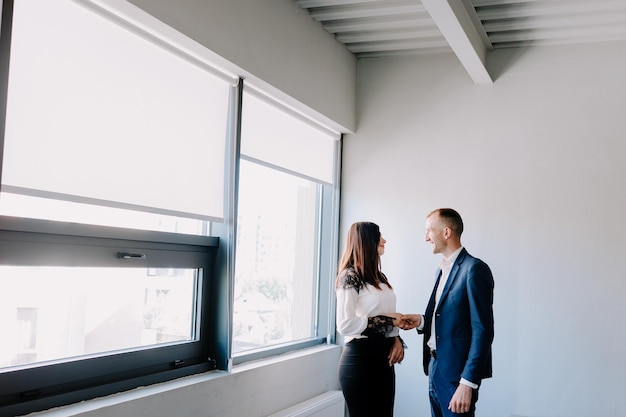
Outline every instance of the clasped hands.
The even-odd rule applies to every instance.
[[[422,320],[422,316],[419,314],[407,314],[395,313],[391,313],[386,315],[393,318],[393,324],[401,329],[406,330],[410,330],[415,328],[421,325]]]

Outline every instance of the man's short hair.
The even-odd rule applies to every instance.
[[[432,211],[427,217],[429,217],[434,214],[437,213],[442,220],[443,224],[449,227],[456,236],[460,237],[462,233],[464,228],[462,219],[460,215],[456,210],[449,208],[440,208]]]

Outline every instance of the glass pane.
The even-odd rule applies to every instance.
[[[208,236],[210,222],[201,220],[128,210],[78,203],[6,193],[0,193],[0,215],[66,222],[154,231],[199,235]]]
[[[233,349],[234,353],[315,336],[315,309],[317,302],[316,258],[319,192],[316,183],[242,160],[239,183],[239,203],[235,275],[234,326],[234,344]]]
[[[0,368],[10,367],[104,353],[165,343],[198,340],[195,331],[195,307],[197,270],[190,269],[100,268],[32,267],[0,266],[0,286],[5,289],[0,292],[0,327],[3,341],[0,345]]]

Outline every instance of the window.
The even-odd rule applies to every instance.
[[[235,284],[233,349],[235,353],[276,344],[315,337],[315,319],[317,300],[316,236],[318,232],[320,195],[318,185],[314,182],[243,160],[241,164],[239,186],[239,202]]]
[[[0,415],[24,414],[210,370],[311,345],[334,341],[333,290],[337,250],[339,136],[229,73],[216,67],[205,49],[127,2],[93,0],[3,0],[0,50],[0,278],[0,308],[0,326],[3,330],[0,359]]]
[[[1,51],[2,135],[0,143],[0,285],[7,290],[0,293],[0,327],[3,331],[0,353],[0,415],[18,415],[226,366],[217,329],[210,321],[218,307],[213,298],[219,238],[210,235],[212,223],[224,221],[226,150],[232,125],[229,113],[238,78],[218,71],[194,51],[181,45],[166,31],[157,36],[152,27],[136,24],[137,9],[126,3],[124,10],[105,9],[102,2],[59,0],[3,1]]]
[[[0,285],[11,290],[0,292],[0,326],[3,330],[3,342],[0,348],[0,415],[17,415],[203,371],[214,369],[217,347],[208,322],[211,308],[209,294],[218,242],[217,238],[82,225],[72,228],[63,223],[0,216]]]
[[[14,340],[17,344],[6,343],[0,362],[0,368],[29,365],[83,356],[96,355],[171,342],[186,342],[198,339],[194,307],[199,280],[195,269],[110,267],[20,266],[0,266],[0,274],[3,288],[12,288],[0,294],[0,302],[5,313],[2,329],[11,329],[4,334],[4,341]]]
[[[334,177],[337,149],[337,135],[324,129],[252,87],[244,90],[243,103],[237,223],[236,260],[234,282],[233,350],[236,362],[246,357],[257,357],[286,344],[301,343],[318,343],[325,340],[329,331],[328,321],[332,315],[328,310],[320,309],[320,301],[327,294],[319,292],[328,287],[329,270],[322,264],[322,253],[331,253],[335,241],[324,237],[332,235],[334,217],[328,214],[322,222],[322,213],[333,213],[334,197]]]

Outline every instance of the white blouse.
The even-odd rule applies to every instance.
[[[336,316],[337,330],[344,338],[345,344],[353,339],[367,337],[360,334],[367,328],[368,322],[368,318],[396,312],[396,296],[392,289],[385,284],[380,285],[381,289],[376,289],[372,284],[367,284],[358,291],[353,285],[344,285],[346,282],[340,282],[336,290],[337,302],[337,312]],[[398,327],[393,327],[393,329],[385,334],[386,337],[394,337],[399,335],[399,331]]]

